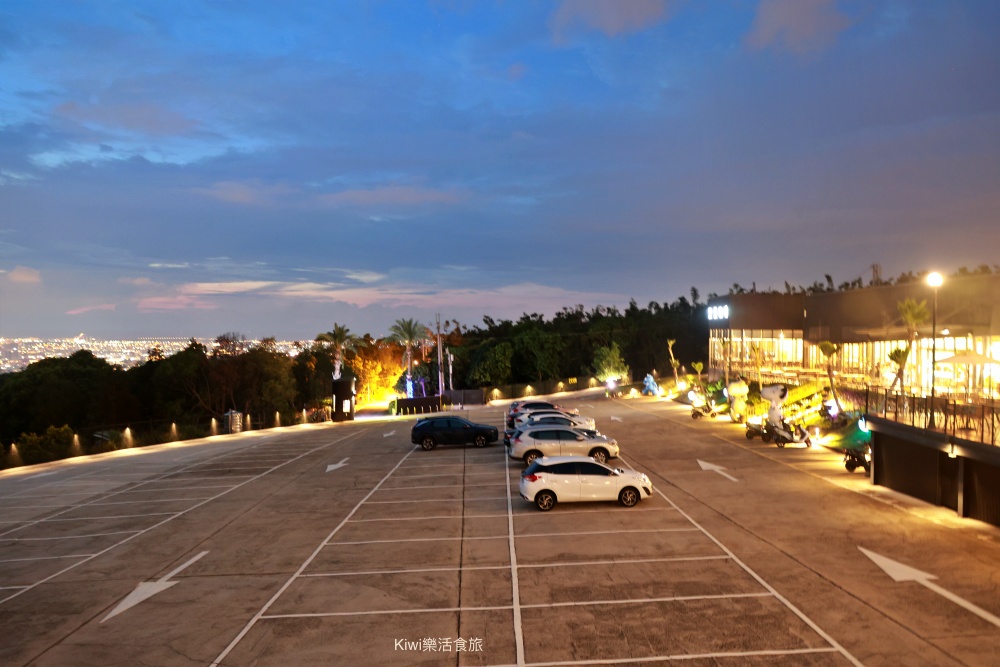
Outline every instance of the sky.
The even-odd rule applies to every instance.
[[[763,289],[871,277],[874,263],[883,275],[1000,264],[1000,3],[989,0],[922,2],[899,0],[360,1],[182,0],[0,0],[0,337],[212,337],[232,331],[253,338],[308,340],[336,325],[382,337],[398,319],[461,321],[465,326],[576,307],[640,305],[726,292],[734,283]]]

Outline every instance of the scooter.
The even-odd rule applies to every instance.
[[[697,402],[692,405],[692,418],[696,420],[702,417],[715,417],[727,411],[729,407],[727,403],[717,404],[713,402]]]
[[[870,445],[866,444],[862,449],[844,449],[844,463],[845,467],[848,472],[854,472],[858,467],[862,467],[867,475],[871,473],[871,450]]]
[[[808,447],[812,446],[811,438],[806,430],[802,427],[798,425],[791,425],[784,421],[777,425],[768,423],[772,432],[774,441],[778,448],[783,448],[788,443],[803,443]]]
[[[751,440],[759,436],[765,443],[772,441],[772,434],[768,426],[768,421],[757,418],[752,418],[746,422],[746,431],[745,433],[746,439]]]

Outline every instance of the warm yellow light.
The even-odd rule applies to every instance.
[[[943,278],[941,274],[937,272],[932,272],[928,274],[926,279],[928,284],[929,285],[936,288],[941,286],[943,283]]]

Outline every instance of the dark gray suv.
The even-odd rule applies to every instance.
[[[467,444],[471,443],[479,447],[483,447],[498,440],[499,435],[497,427],[471,422],[463,418],[447,416],[449,417],[433,417],[420,419],[413,427],[411,431],[411,443],[420,445],[425,450],[430,450],[440,444]]]

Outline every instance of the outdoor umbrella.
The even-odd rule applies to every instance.
[[[979,366],[996,365],[1000,366],[1000,361],[989,356],[972,351],[966,351],[944,359],[937,360],[936,364],[948,364],[956,366]],[[968,395],[971,389],[968,385],[968,379],[966,390]],[[967,373],[965,377],[969,378],[972,373]],[[992,385],[992,372],[990,375]]]

